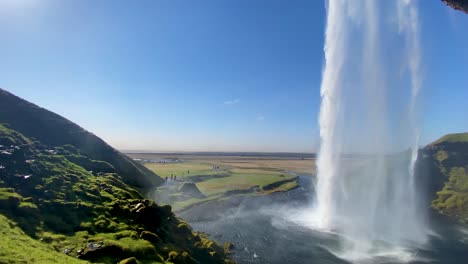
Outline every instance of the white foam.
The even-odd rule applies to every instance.
[[[325,60],[321,88],[322,100],[319,119],[321,146],[317,161],[318,175],[316,186],[316,205],[309,214],[296,219],[298,223],[326,232],[337,232],[343,239],[343,251],[349,259],[363,259],[374,256],[376,252],[378,257],[392,256],[411,259],[411,252],[406,249],[410,245],[422,246],[427,240],[428,232],[423,209],[415,181],[415,165],[418,153],[419,133],[418,99],[422,84],[420,69],[421,57],[419,34],[418,9],[415,2],[408,0],[386,1],[364,0],[328,0],[327,5],[327,24],[325,36]],[[351,162],[344,157],[350,153],[363,154]],[[380,240],[388,244],[383,252],[377,245]]]

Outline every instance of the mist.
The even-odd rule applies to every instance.
[[[317,162],[318,172],[316,204],[310,220],[320,229],[337,232],[343,235],[341,253],[343,257],[356,262],[373,254],[379,255],[409,246],[423,245],[427,239],[427,231],[421,199],[414,180],[420,133],[419,100],[422,80],[420,67],[421,53],[419,34],[418,10],[415,2],[407,0],[393,1],[380,1],[364,0],[356,1],[330,0],[327,6],[327,23],[325,37],[325,62],[321,87],[322,104],[319,117],[321,144]],[[366,157],[352,165],[343,155],[347,153],[365,153]]]

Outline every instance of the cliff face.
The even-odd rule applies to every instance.
[[[468,0],[442,0],[445,4],[457,10],[459,10],[463,12],[468,14]]]
[[[61,146],[69,144],[77,148],[82,153],[93,159],[107,162],[113,165],[117,173],[123,177],[125,182],[141,189],[148,188],[158,185],[164,182],[161,178],[143,166],[111,147],[100,138],[68,120],[56,114],[22,99],[4,90],[0,89],[0,123],[6,123],[20,133],[27,137],[34,138],[44,144],[51,146]]]
[[[468,223],[468,133],[460,133],[447,135],[432,143],[425,147],[424,151],[430,157],[432,169],[430,171],[435,182],[442,183],[437,190],[435,198],[432,202],[432,207],[436,210],[457,220],[464,223]]]

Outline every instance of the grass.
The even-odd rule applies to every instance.
[[[203,163],[195,161],[196,162],[185,162],[163,163],[149,163],[145,164],[146,167],[154,172],[157,172],[159,176],[163,177],[170,177],[171,175],[175,175],[179,178],[185,178],[193,176],[208,175],[217,175],[223,172],[219,170],[212,170],[214,164],[210,163]]]
[[[257,168],[261,170],[269,170],[285,172],[292,172],[296,174],[309,176],[315,174],[315,161],[311,159],[297,160],[299,159],[252,159],[238,160],[234,159],[232,160],[226,160],[221,163],[224,165],[239,168],[249,168],[253,169]]]
[[[432,145],[437,144],[444,142],[448,142],[452,143],[459,142],[468,142],[468,133],[456,133],[452,134],[449,134],[444,136],[432,143]]]
[[[298,184],[295,175],[313,175],[315,168],[314,160],[310,159],[304,159],[265,157],[219,156],[190,155],[179,157],[171,157],[172,160],[182,160],[184,161],[169,163],[146,163],[145,166],[157,174],[163,177],[177,175],[177,180],[195,182],[197,187],[206,197],[202,198],[189,197],[184,199],[171,199],[161,198],[164,203],[169,203],[173,206],[174,210],[180,210],[196,204],[218,200],[240,195],[265,195],[280,191],[287,191],[296,188]],[[177,188],[160,188],[160,193],[154,197],[175,197],[173,193]],[[164,155],[159,156],[155,155],[150,159],[165,159]]]
[[[297,181],[291,181],[283,184],[274,189],[266,191],[263,192],[266,194],[270,194],[276,192],[282,192],[291,190],[298,187],[298,185]]]
[[[32,238],[27,235],[13,222],[5,217],[4,215],[0,214],[0,232],[1,236],[0,243],[0,263],[28,263],[47,264],[51,263],[68,264],[83,264],[88,262],[79,260],[56,251],[55,249],[48,245]]]
[[[207,195],[211,195],[220,193],[228,191],[239,190],[245,190],[255,186],[259,186],[260,187],[274,183],[291,177],[292,176],[282,174],[278,172],[276,173],[272,173],[268,171],[254,170],[237,169],[236,172],[231,173],[229,177],[209,179],[209,180],[197,183],[197,185],[201,192]]]
[[[169,252],[178,252],[177,262],[193,258],[202,263],[225,263],[225,258],[222,248],[215,244],[209,247],[199,243],[205,237],[195,234],[172,213],[170,206],[159,206],[152,201],[144,199],[137,190],[125,182],[125,178],[113,171],[113,165],[108,163],[91,159],[72,146],[62,146],[50,151],[50,147],[31,140],[5,126],[0,125],[0,145],[19,144],[11,148],[12,155],[0,155],[0,164],[4,165],[0,182],[0,264],[7,263],[87,263],[76,258],[99,263],[116,263],[125,259],[131,264],[132,257],[142,263],[162,263],[169,259]],[[99,244],[97,248],[89,246],[89,242]],[[28,179],[17,175],[31,175]],[[25,162],[32,158],[34,162]],[[216,252],[215,256],[210,254]]]

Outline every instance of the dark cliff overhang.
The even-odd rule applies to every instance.
[[[459,10],[467,14],[468,14],[468,0],[442,0],[445,4],[457,10]]]

